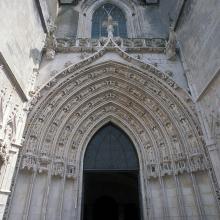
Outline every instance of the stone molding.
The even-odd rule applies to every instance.
[[[145,64],[137,59],[131,57],[119,48],[111,37],[101,50],[89,57],[76,64],[71,65],[63,70],[35,94],[28,106],[28,112],[27,124],[24,135],[25,139],[19,164],[18,177],[20,170],[26,170],[25,173],[31,177],[31,183],[24,211],[26,220],[28,218],[33,187],[36,179],[41,175],[48,179],[47,186],[44,197],[44,204],[47,204],[48,200],[50,182],[59,177],[63,188],[67,179],[74,182],[75,192],[75,219],[80,219],[83,170],[83,160],[87,145],[95,133],[108,122],[112,122],[124,130],[132,140],[136,149],[139,160],[140,168],[141,192],[149,197],[148,186],[149,181],[161,181],[166,176],[177,178],[185,173],[191,178],[194,189],[197,187],[194,179],[197,172],[202,173],[212,180],[215,192],[219,191],[212,168],[207,150],[203,140],[199,122],[190,96],[171,80],[168,76],[149,64]],[[110,51],[119,54],[128,64],[112,61],[106,61],[98,64],[94,62]],[[196,192],[197,206],[202,210],[199,192]],[[148,201],[143,197],[143,206],[147,207]],[[46,208],[42,212],[42,216],[47,212]],[[144,212],[144,217],[148,216]],[[217,193],[215,193],[217,202]]]
[[[131,53],[132,52],[137,52],[144,53],[148,52],[153,53],[164,53],[165,49],[165,40],[161,38],[130,38],[124,39],[117,37],[119,38],[114,38],[114,41],[123,51]],[[95,39],[85,38],[58,38],[57,41],[56,53],[65,53],[84,52],[88,52],[92,53],[97,52],[106,44],[107,40],[106,38]]]
[[[26,132],[26,137],[24,155],[25,158],[26,151],[31,151],[39,160],[42,153],[52,158],[61,157],[65,160],[69,159],[75,163],[80,158],[75,158],[76,148],[81,145],[81,141],[76,141],[86,132],[84,127],[80,129],[80,123],[75,131],[74,143],[69,140],[65,142],[63,137],[69,137],[68,133],[73,130],[72,126],[77,123],[75,120],[81,121],[80,117],[86,114],[91,116],[85,127],[89,127],[89,123],[95,123],[95,113],[91,110],[101,104],[98,103],[109,103],[103,110],[99,110],[104,116],[105,108],[110,108],[113,114],[115,106],[124,104],[117,112],[124,112],[124,116],[131,115],[128,121],[134,120],[137,134],[143,136],[142,145],[150,155],[151,145],[156,153],[160,147],[159,157],[154,161],[147,160],[149,171],[155,170],[156,176],[158,176],[158,170],[164,169],[161,173],[162,175],[208,169],[209,164],[205,155],[203,145],[200,136],[201,132],[199,128],[198,120],[189,107],[189,101],[193,105],[190,97],[175,84],[165,75],[152,66],[141,62],[131,57],[119,48],[113,40],[109,39],[104,48],[94,55],[75,65],[70,66],[48,83],[33,99],[30,105],[30,111],[28,122],[29,126]],[[86,68],[89,64],[109,50],[114,50],[131,63],[135,64],[136,68],[134,68],[114,62],[108,62]],[[163,147],[167,148],[170,143],[175,147],[171,150],[166,149],[163,153]],[[146,125],[140,125],[140,121],[144,121],[146,117],[145,124],[151,124],[150,128],[146,128]],[[184,97],[181,98],[174,94],[174,90]],[[50,152],[50,146],[55,146],[54,152]],[[67,150],[59,152],[63,147],[69,146]],[[177,121],[182,124],[182,128],[177,127]],[[41,149],[37,150],[38,146],[48,146]],[[47,132],[42,139],[41,132]],[[190,142],[195,149],[189,149]],[[63,118],[62,120],[58,119],[52,120],[53,117]],[[152,116],[147,119],[146,112]],[[162,118],[164,122],[158,121],[158,117]],[[119,121],[122,117],[122,116],[117,116]],[[139,116],[133,116],[136,112]],[[168,155],[168,151],[174,152]],[[51,139],[56,136],[60,138]],[[83,66],[85,70],[80,70]],[[162,142],[167,139],[167,143]],[[155,176],[155,173],[149,176]]]
[[[132,1],[120,0],[122,1],[112,0],[111,3],[116,6],[120,8],[123,12],[126,18],[127,22],[127,28],[128,36],[131,37],[135,37],[137,34],[142,32],[141,30],[142,28],[140,24],[144,22],[143,17],[140,13],[136,4]],[[88,0],[90,1],[84,1],[80,3],[79,10],[80,13],[77,34],[78,32],[78,37],[86,37],[90,38],[91,36],[91,29],[92,25],[91,25],[93,13],[94,13],[96,9],[97,9],[104,4],[110,2],[107,0],[101,0],[97,1],[93,0]]]
[[[75,64],[73,64],[64,69],[47,83],[43,87],[40,92],[46,88],[54,86],[60,78],[63,78],[69,75],[75,71],[79,71],[80,69],[85,67],[91,64],[108,52],[114,52],[118,54],[120,56],[126,61],[130,63],[131,67],[135,66],[137,68],[144,72],[146,71],[152,76],[150,77],[155,77],[155,81],[159,79],[163,81],[170,87],[174,88],[178,94],[183,94],[180,96],[184,96],[188,101],[191,100],[190,96],[173,81],[169,76],[169,75],[162,72],[154,66],[146,63],[129,55],[128,53],[124,51],[117,44],[117,40],[115,43],[114,39],[110,38],[105,40],[105,44],[104,45],[101,49],[90,56]],[[34,100],[39,99],[41,95],[38,93],[39,94],[34,97]]]

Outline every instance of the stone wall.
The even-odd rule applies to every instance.
[[[168,34],[166,27],[166,26],[162,21],[162,19],[160,15],[159,7],[157,6],[148,6],[145,8],[139,10],[142,10],[144,18],[144,22],[142,25],[142,37],[150,37],[148,38],[155,37],[166,37]]]
[[[201,96],[198,100],[197,103],[197,107],[203,129],[205,140],[207,144],[211,159],[212,159],[213,163],[213,165],[218,182],[220,185],[220,175],[219,171],[220,163],[220,85],[220,74],[218,73],[217,72],[216,76]]]
[[[75,7],[70,6],[66,5],[68,6],[62,6],[59,8],[59,12],[56,22],[57,27],[56,36],[61,38],[66,37],[76,37],[77,35],[78,20],[79,14],[74,8]]]
[[[219,152],[220,148],[219,138],[220,130],[220,94],[220,62],[219,64],[220,56],[219,52],[220,48],[219,40],[220,38],[220,27],[219,18],[220,2],[217,0],[209,0],[211,1],[201,0],[199,1],[194,0],[190,1],[186,1],[177,28],[177,33],[182,55],[183,61],[185,65],[186,74],[191,90],[192,95],[196,103],[198,112],[203,130],[204,137],[210,154],[218,181],[220,183],[219,167],[220,165],[220,156]]]
[[[54,176],[51,177],[44,173],[40,173],[34,174],[29,171],[23,170],[19,174],[13,200],[9,219],[12,220],[16,219],[21,220],[25,217],[29,219],[36,220],[44,218],[49,219],[66,219],[64,220],[76,219],[76,203],[80,203],[78,191],[77,181],[69,179],[64,180],[63,178]],[[189,175],[185,174],[175,177],[167,176],[162,179],[162,183],[156,178],[149,181],[147,186],[150,192],[149,204],[147,205],[152,208],[149,211],[149,219],[156,220],[163,219],[166,215],[168,219],[175,220],[179,220],[183,218],[191,220],[198,220],[202,218],[213,220],[219,219],[218,210],[215,205],[215,199],[212,192],[212,187],[205,173],[201,172],[196,175],[196,180],[198,184],[198,190],[201,197],[200,201],[197,200],[192,180]],[[198,207],[198,203],[202,203],[204,216],[201,217],[201,213]],[[182,182],[180,188],[176,187],[178,181]],[[31,196],[28,189],[32,188]]]
[[[146,5],[148,6],[137,5],[137,7],[133,8],[131,12],[126,12],[128,30],[133,30],[128,33],[129,37],[149,38],[162,37],[166,38],[168,35],[168,28],[172,20],[176,15],[175,10],[177,7],[177,1],[172,1],[164,0],[158,5]],[[72,37],[74,36],[87,37],[91,34],[86,32],[88,31],[83,31],[86,33],[81,33],[86,25],[85,20],[92,19],[88,15],[81,10],[80,3],[79,6],[75,6],[67,5],[60,7],[59,12],[56,23],[57,23],[57,37]],[[83,25],[83,27],[79,27],[77,34],[78,25],[78,21],[80,21],[79,25]],[[80,20],[79,14],[83,17]],[[121,3],[122,5],[125,3]],[[121,6],[120,4],[117,5]]]
[[[161,22],[165,25],[167,31],[168,31],[170,24],[175,20],[176,16],[177,12],[178,13],[177,9],[179,4],[178,3],[182,0],[160,0],[159,10],[159,14],[161,18]],[[167,33],[168,35],[168,32]]]
[[[26,114],[23,110],[24,106],[24,98],[18,90],[16,84],[12,82],[8,76],[10,75],[9,69],[7,69],[6,65],[0,58],[0,121],[0,219],[2,219],[4,212],[7,200],[10,193],[11,188],[10,188],[13,175],[21,142],[22,142],[22,135],[25,123]]]
[[[47,4],[48,12],[53,22],[54,21],[55,21],[57,16],[58,10],[58,0],[46,0]]]
[[[40,19],[39,12],[35,0],[31,0],[27,1],[0,1],[0,12],[1,16],[0,23],[1,28],[0,37],[0,218],[2,220],[8,198],[11,193],[11,185],[18,156],[19,150],[23,141],[22,137],[26,119],[26,106],[31,94],[36,79],[37,71],[40,61],[42,48],[44,44],[45,35],[42,26],[42,22]]]
[[[1,16],[0,23],[1,28],[0,41],[0,51],[9,65],[13,73],[14,74],[24,90],[27,91],[28,84],[28,80],[30,79],[33,69],[37,67],[40,61],[41,54],[41,50],[44,43],[45,33],[44,35],[38,11],[34,0],[28,1],[0,1],[0,12]]]
[[[216,0],[207,1],[205,0],[195,1],[197,0],[188,0],[185,4],[183,11],[177,30],[178,37],[182,51],[186,60],[187,65],[190,71],[188,78],[189,78],[192,88],[195,97],[199,96],[206,87],[211,78],[216,74],[219,69],[219,65],[220,55],[219,53],[220,47],[219,41],[220,37],[220,25],[219,21],[220,1]]]

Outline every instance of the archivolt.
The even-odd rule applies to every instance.
[[[22,167],[30,169],[37,166],[40,171],[48,171],[49,165],[53,157],[55,174],[60,170],[60,175],[64,175],[66,169],[69,177],[68,167],[74,167],[75,172],[78,173],[87,141],[90,137],[89,135],[99,122],[114,119],[122,123],[132,134],[138,145],[137,151],[141,157],[149,178],[174,173],[183,172],[189,170],[202,170],[208,168],[207,158],[204,153],[203,144],[199,135],[200,131],[197,123],[197,119],[185,101],[175,93],[174,89],[164,85],[158,77],[157,81],[150,73],[114,62],[108,62],[101,64],[89,67],[58,79],[53,86],[53,81],[45,87],[40,93],[44,95],[38,99],[36,103],[32,102],[32,110],[29,115],[23,154]],[[176,91],[180,94],[189,99],[182,91]],[[29,161],[34,162],[31,165]],[[45,166],[45,159],[47,162]]]

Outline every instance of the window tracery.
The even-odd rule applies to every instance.
[[[126,19],[124,14],[121,9],[112,4],[109,3],[105,4],[100,7],[94,12],[92,20],[92,38],[94,38],[107,37],[108,35],[107,26],[103,24],[107,21],[108,21],[108,16],[111,16],[114,23],[113,28],[114,28],[113,32],[113,36],[116,37],[118,37],[127,38],[127,34]]]

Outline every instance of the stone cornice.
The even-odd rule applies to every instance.
[[[124,51],[131,53],[164,53],[165,49],[165,39],[159,38],[129,38],[131,39],[114,38],[114,42]],[[67,53],[82,52],[86,52],[91,53],[98,52],[105,44],[107,40],[107,39],[103,38],[99,39],[79,38],[78,39],[72,38],[58,38],[57,40],[58,44],[56,50],[57,53]],[[115,46],[114,44],[113,47]]]

